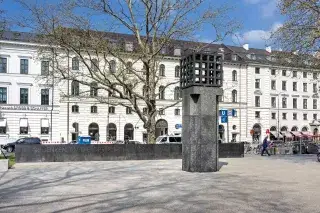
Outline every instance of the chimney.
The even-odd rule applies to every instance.
[[[245,44],[244,43],[243,48],[248,51],[249,49],[249,44]]]
[[[266,50],[269,54],[270,53],[272,52],[271,47],[272,46],[268,46],[267,48],[266,46]]]

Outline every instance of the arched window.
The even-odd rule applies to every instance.
[[[147,94],[147,86],[145,84],[143,87],[142,94],[143,92],[143,96],[146,96]]]
[[[98,71],[99,67],[99,63],[97,59],[92,59],[91,62],[91,70],[95,72]]]
[[[96,123],[91,123],[88,128],[88,135],[91,136],[91,139],[97,141],[99,141],[99,125]]]
[[[79,59],[77,57],[73,57],[72,60],[72,70],[79,70]]]
[[[130,73],[132,69],[132,62],[128,62],[127,61],[126,66],[127,73]]]
[[[160,86],[159,89],[159,99],[161,100],[165,100],[165,90],[164,86]]]
[[[175,69],[175,77],[180,77],[180,66],[176,66]]]
[[[114,141],[118,140],[117,139],[117,128],[115,124],[113,123],[109,123],[107,126],[107,140]]]
[[[237,81],[237,71],[235,70],[233,70],[232,75],[232,81]]]
[[[116,62],[113,60],[111,60],[109,65],[109,69],[111,73],[115,73],[116,71]]]
[[[285,126],[281,127],[281,132],[285,132],[289,129]]]
[[[79,96],[79,82],[77,81],[72,81],[71,86],[71,95],[74,96]]]
[[[303,132],[307,132],[308,131],[308,127],[304,126],[306,127],[303,127],[301,131]]]
[[[159,70],[159,76],[165,76],[165,65],[161,64]]]
[[[96,97],[98,94],[97,83],[93,82],[92,82],[90,86],[90,96]]]
[[[232,102],[235,102],[233,103],[237,102],[237,92],[238,91],[234,90],[232,92]]]
[[[292,131],[298,131],[298,127],[297,126],[293,126],[291,130]]]
[[[274,126],[273,125],[270,129],[270,131],[277,131],[277,128]]]
[[[182,94],[181,89],[180,91],[180,87],[175,87],[174,92],[174,100],[179,100],[181,98]]]
[[[77,105],[73,105],[72,108],[72,112],[75,113],[79,113],[79,106]]]
[[[127,123],[124,127],[124,140],[133,140],[134,138],[134,128],[132,124],[131,123]]]

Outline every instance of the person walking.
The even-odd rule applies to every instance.
[[[263,141],[262,148],[261,156],[265,155],[264,154],[265,151],[268,155],[269,157],[270,155],[270,154],[267,149],[268,147],[268,137],[265,137]]]

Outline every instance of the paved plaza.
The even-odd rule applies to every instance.
[[[320,163],[316,162],[316,156],[292,157],[273,157],[247,156],[242,159],[220,159],[222,167],[219,173],[189,173],[181,171],[181,160],[137,161],[92,162],[52,163],[34,163],[16,164],[14,169],[0,175],[0,212],[19,212],[28,213],[43,212],[137,212],[141,213],[148,212],[224,212],[233,213],[250,212],[254,213],[263,212],[291,212],[320,212]]]

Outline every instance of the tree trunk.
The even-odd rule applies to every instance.
[[[156,140],[156,133],[155,129],[156,131],[155,125],[156,121],[155,123],[155,116],[151,116],[151,118],[149,120],[148,125],[146,129],[147,129],[148,139],[148,144],[154,144]]]

